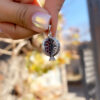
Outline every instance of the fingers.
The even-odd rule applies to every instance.
[[[51,16],[51,28],[52,36],[55,36],[56,34],[58,21],[58,13],[59,13],[57,9],[58,5],[57,7],[57,0],[56,2],[53,0],[46,0],[44,7],[50,14]]]
[[[52,17],[51,22],[51,28],[52,36],[54,36],[55,38],[57,29],[58,19],[58,14],[54,14]]]
[[[9,1],[7,2],[3,1],[1,2],[0,3],[0,22],[7,22],[17,24],[21,26],[37,32],[43,32],[48,29],[49,23],[51,18],[47,11],[42,8],[40,8],[40,7],[27,4],[21,4]]]
[[[0,23],[0,37],[5,38],[19,39],[27,38],[33,36],[31,35],[39,34],[35,32],[27,29],[19,26],[17,25],[6,23]]]

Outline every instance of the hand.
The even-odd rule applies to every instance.
[[[64,0],[45,0],[45,3],[44,8],[48,11],[51,16],[51,31],[53,36],[57,35],[56,34],[57,27],[58,19],[58,14],[64,2]]]
[[[26,38],[38,33],[46,31],[48,28],[49,22],[51,17],[50,16],[46,10],[37,6],[31,4],[33,0],[1,0],[0,3],[0,37],[6,38],[10,38],[17,39]],[[21,4],[23,3],[30,3],[28,4]]]

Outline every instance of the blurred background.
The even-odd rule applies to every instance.
[[[91,41],[92,41],[91,37],[89,19],[88,0],[65,0],[65,2],[60,12],[57,33],[57,38],[60,42],[61,44],[61,48],[60,53],[56,56],[56,60],[52,62],[49,61],[49,57],[46,56],[43,52],[41,48],[41,45],[45,37],[43,34],[39,35],[37,35],[29,39],[19,40],[4,39],[0,38],[0,100],[97,100],[96,97],[96,74],[94,61],[93,52],[91,48]],[[38,1],[42,4],[43,4],[44,0],[43,0]]]

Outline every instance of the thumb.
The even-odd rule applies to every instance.
[[[42,32],[48,29],[49,24],[51,17],[46,10],[40,7],[34,5],[28,4],[22,4],[10,1],[3,1],[1,2],[0,3],[0,22],[7,22],[15,24],[17,24],[24,27],[32,30],[38,32]]]

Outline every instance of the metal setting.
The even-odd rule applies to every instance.
[[[46,55],[50,57],[51,58],[48,60],[53,61],[55,60],[54,56],[58,54],[60,50],[60,44],[58,40],[54,37],[51,36],[51,33],[49,33],[48,38],[45,39],[42,45],[43,51]]]

